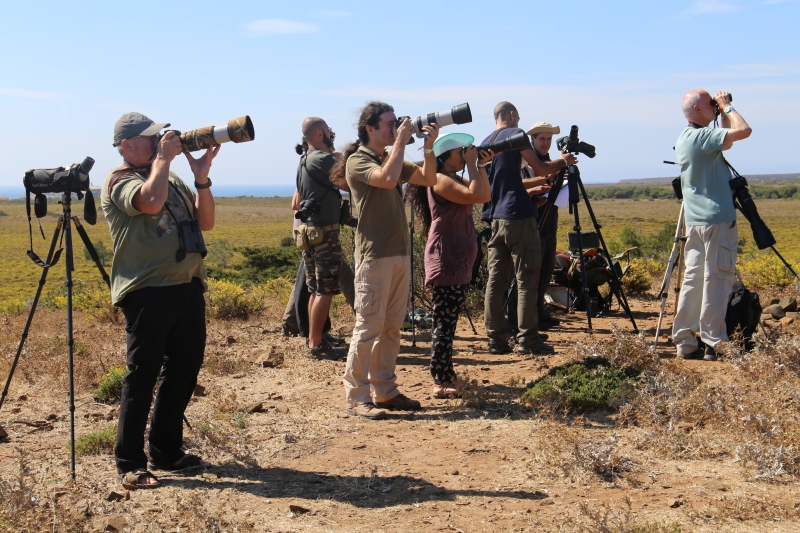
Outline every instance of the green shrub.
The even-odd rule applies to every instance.
[[[116,367],[110,369],[99,381],[97,387],[91,391],[95,398],[103,402],[114,401],[120,399],[124,377],[127,371],[127,367]]]
[[[294,238],[290,237],[283,237],[280,242],[280,246],[283,247],[290,247],[295,246],[295,242]]]
[[[103,241],[99,240],[92,243],[92,244],[95,249],[102,265],[102,266],[106,267],[113,258],[114,253],[112,249],[106,247]],[[93,261],[88,249],[84,247],[84,259],[87,261]]]
[[[632,368],[622,370],[611,365],[608,360],[598,357],[590,357],[580,362],[573,362],[551,369],[548,374],[529,385],[521,398],[522,402],[535,408],[549,408],[555,410],[565,409],[570,412],[587,412],[618,407],[627,399],[635,395],[634,385],[640,373]]]
[[[115,445],[117,429],[117,425],[115,424],[101,430],[92,432],[79,436],[75,442],[75,449],[76,457],[80,457],[90,455],[99,455],[105,453],[112,454]],[[69,444],[67,446],[69,450]]]
[[[0,303],[0,314],[12,315],[16,316],[24,313],[27,309],[27,304],[24,300],[13,298],[7,300]]]

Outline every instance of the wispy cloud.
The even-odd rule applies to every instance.
[[[696,0],[685,13],[692,15],[727,13],[737,11],[742,9],[742,7],[736,4],[722,0]]]
[[[343,18],[351,16],[351,13],[346,11],[340,10],[315,10],[311,12],[316,16],[324,18]]]
[[[62,98],[66,96],[60,93],[39,91],[23,89],[0,88],[0,95],[6,95],[17,96],[27,98],[38,98],[42,99],[57,98]]]
[[[249,36],[256,37],[275,35],[315,33],[321,29],[317,26],[312,24],[281,19],[263,19],[246,23],[244,26]]]

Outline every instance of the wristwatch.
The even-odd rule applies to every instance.
[[[433,153],[434,150],[433,149],[423,148],[423,152],[426,154]]]
[[[211,187],[212,186],[212,182],[209,176],[206,183],[202,184],[199,184],[196,180],[194,183],[196,189],[206,189]]]
[[[724,113],[727,115],[732,112],[736,110],[735,109],[733,106],[729,106],[728,108],[724,110]]]

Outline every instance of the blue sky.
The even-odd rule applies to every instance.
[[[519,107],[524,127],[542,119],[557,124],[566,132],[571,124],[579,125],[582,139],[597,146],[597,158],[580,160],[585,182],[613,182],[619,179],[673,175],[674,170],[660,162],[672,157],[672,147],[685,122],[680,111],[681,94],[694,87],[733,92],[735,105],[755,131],[729,153],[729,160],[743,173],[800,172],[800,137],[796,134],[800,108],[800,4],[796,1],[698,0],[663,2],[462,1],[458,2],[148,2],[8,2],[0,19],[0,138],[3,156],[0,187],[19,185],[25,170],[79,162],[87,154],[98,160],[91,181],[100,184],[106,171],[120,162],[112,143],[113,122],[123,113],[134,109],[183,131],[250,114],[256,127],[256,142],[223,146],[211,172],[215,183],[235,185],[292,185],[297,161],[293,147],[300,137],[300,124],[307,115],[323,116],[337,133],[337,146],[354,139],[358,107],[370,98],[392,103],[398,114],[418,115],[469,101],[475,122],[447,128],[444,132],[464,131],[481,140],[493,130],[492,109],[497,102],[508,99]],[[191,176],[185,160],[177,159],[173,169],[186,178]]]

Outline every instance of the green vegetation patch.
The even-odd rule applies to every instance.
[[[638,380],[639,371],[632,368],[620,369],[611,365],[608,360],[598,357],[590,357],[580,362],[573,362],[551,369],[548,374],[529,385],[521,398],[522,402],[535,408],[557,410],[565,409],[569,412],[575,413],[614,409],[636,394],[635,384]]]
[[[108,402],[120,399],[124,377],[127,371],[127,367],[116,367],[110,369],[99,381],[98,386],[91,391],[95,398],[101,401]]]
[[[78,437],[75,442],[75,449],[76,457],[80,457],[90,455],[100,455],[105,453],[109,454],[112,453],[115,445],[117,429],[117,425],[115,424],[104,429],[85,434]]]

